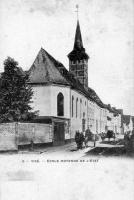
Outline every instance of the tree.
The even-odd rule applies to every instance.
[[[28,74],[23,71],[19,66],[18,68],[18,62],[17,62],[12,58],[8,57],[4,62],[4,71],[1,75],[0,82],[0,122],[5,122],[20,121],[24,121],[33,119],[36,116],[37,112],[32,112],[32,109],[30,105],[32,103],[31,99],[32,99],[33,92],[31,86],[27,83],[29,82],[29,78]]]

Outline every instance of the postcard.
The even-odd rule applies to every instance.
[[[134,4],[133,0],[58,0],[0,0],[0,103],[0,200],[64,200],[114,200],[134,200],[134,92]]]

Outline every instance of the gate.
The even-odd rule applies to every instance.
[[[64,122],[54,122],[54,137],[53,144],[56,145],[63,145],[65,142],[65,135]]]

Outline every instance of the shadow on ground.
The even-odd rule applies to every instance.
[[[126,156],[126,151],[124,147],[94,147],[96,148],[92,149],[85,153],[85,156],[95,155],[94,156],[96,155],[97,156],[101,155],[99,156]]]
[[[103,141],[99,143],[101,144],[105,144],[114,145],[118,145],[116,144],[120,145],[124,145],[124,140],[122,139],[118,139],[120,140],[117,140],[113,141],[115,140],[109,141]]]
[[[76,148],[74,149],[68,150],[72,152],[79,150]]]
[[[71,152],[78,151],[79,149],[78,150],[76,146],[75,148],[67,150]],[[90,147],[93,148],[93,145],[88,145],[86,148]],[[85,149],[84,145],[81,150]]]

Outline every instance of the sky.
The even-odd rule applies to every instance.
[[[108,103],[117,108],[122,108],[125,114],[129,114],[134,115],[134,19],[134,0],[56,0],[0,0],[0,72],[3,72],[3,61],[9,56],[14,58],[24,70],[28,70],[34,61],[41,47],[42,47],[52,55],[56,59],[64,64],[67,69],[69,68],[67,55],[73,48],[77,19],[76,10],[76,4],[79,4],[79,19],[82,35],[83,43],[87,53],[90,57],[88,66],[89,82],[89,86],[95,90],[104,103]]]

